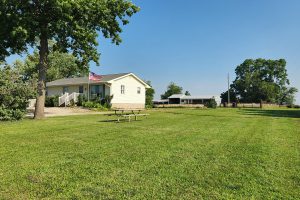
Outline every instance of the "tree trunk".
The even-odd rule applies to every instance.
[[[44,118],[44,113],[45,95],[46,87],[45,89],[47,67],[48,47],[48,41],[46,31],[42,31],[40,38],[39,60],[38,69],[38,80],[36,104],[35,109],[34,118],[36,119],[40,119]]]

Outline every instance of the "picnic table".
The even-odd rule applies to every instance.
[[[120,120],[123,116],[126,120],[127,118],[129,122],[131,121],[131,117],[135,117],[134,118],[136,122],[138,118],[138,116],[148,116],[149,114],[144,113],[140,113],[146,109],[135,109],[131,108],[133,109],[114,109],[114,114],[109,114],[110,116],[115,115],[113,116],[117,116],[117,122],[120,122]]]

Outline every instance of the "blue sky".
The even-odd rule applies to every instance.
[[[123,27],[122,39],[123,43],[119,46],[114,45],[108,40],[99,37],[99,49],[101,53],[100,68],[91,63],[91,71],[101,74],[128,72],[133,72],[142,78],[151,81],[156,93],[156,98],[165,91],[168,84],[172,81],[190,91],[192,95],[219,94],[226,89],[226,79],[228,71],[234,79],[234,68],[248,58],[286,59],[289,76],[292,85],[300,89],[300,0],[294,0],[211,0],[134,0],[133,2],[141,7],[141,11],[130,19],[129,25]],[[299,93],[296,100],[300,103]]]

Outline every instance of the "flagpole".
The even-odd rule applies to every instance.
[[[228,72],[228,107],[230,103],[230,76]]]
[[[88,100],[89,102],[90,90],[90,86],[89,88],[90,82],[90,71],[88,74]]]

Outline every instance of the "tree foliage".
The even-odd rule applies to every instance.
[[[50,52],[48,56],[48,66],[47,71],[46,82],[48,82],[59,79],[64,78],[76,77],[80,77],[84,76],[88,74],[88,72],[87,68],[83,68],[77,64],[77,60],[72,54],[59,52],[55,51],[57,52]],[[37,68],[39,61],[39,56],[37,51],[33,51],[35,52],[31,55],[29,55],[25,58],[24,62],[18,60],[13,64],[15,68],[16,68],[23,74],[25,78],[29,79],[33,79],[37,80],[38,77]]]
[[[172,82],[168,85],[167,89],[164,94],[161,95],[161,99],[166,99],[172,95],[175,94],[182,94],[182,89],[183,91],[182,87],[181,87],[177,85],[173,82]]]
[[[217,101],[216,103],[215,99],[211,99],[204,105],[208,108],[215,108],[213,109],[217,108]]]
[[[239,100],[241,102],[245,102],[258,103],[262,101],[274,103],[282,103],[281,99],[282,99],[285,92],[290,92],[293,90],[286,90],[287,86],[290,84],[286,68],[286,62],[284,59],[274,60],[258,59],[254,60],[252,59],[247,59],[240,65],[235,69],[236,78],[231,85],[230,91],[231,95],[231,99],[235,100]],[[224,102],[228,102],[225,99],[226,93],[222,93],[221,97]]]
[[[298,89],[294,87],[283,87],[280,92],[279,98],[278,100],[279,104],[283,105],[284,104],[291,106],[293,106],[295,102],[295,95],[298,91]]]
[[[187,96],[191,96],[190,92],[188,91],[186,91],[185,94]]]
[[[145,103],[146,101],[146,106],[148,106],[152,107],[153,105],[153,100],[155,92],[156,91],[152,88],[151,84],[151,81],[146,81],[146,82],[150,87],[151,85],[151,88],[146,89],[146,95],[145,99],[146,97]]]
[[[231,87],[229,90],[230,97],[230,101],[232,102],[236,102],[238,101],[237,96],[237,94],[236,94],[234,89]],[[226,101],[228,104],[228,90],[222,93],[221,94],[221,103],[225,103]]]
[[[48,63],[49,40],[55,41],[53,48],[54,51],[67,52],[71,52],[81,66],[86,67],[90,60],[99,64],[99,54],[97,50],[98,43],[97,38],[100,32],[102,33],[105,38],[111,38],[113,43],[118,44],[122,41],[119,34],[122,32],[121,25],[129,24],[128,18],[140,9],[128,0],[62,0],[32,0],[28,1],[12,0],[0,0],[0,60],[4,60],[6,56],[13,54],[19,54],[26,51],[29,46],[35,47],[39,50],[38,81],[38,92],[35,113],[35,118],[42,118],[44,114],[45,88],[46,74]],[[36,42],[38,38],[38,45]]]
[[[33,92],[31,82],[24,80],[22,75],[18,73],[18,71],[13,69],[9,66],[5,66],[2,68],[0,68],[0,120],[19,120],[24,116],[26,109],[28,101],[33,96]]]

